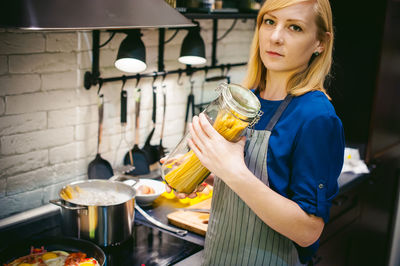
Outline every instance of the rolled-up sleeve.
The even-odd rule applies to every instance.
[[[325,224],[329,219],[329,213],[332,202],[338,191],[338,185],[337,180],[340,174],[343,164],[345,143],[342,123],[337,116],[325,115],[319,115],[306,122],[301,128],[296,137],[292,160],[292,166],[291,180],[289,188],[290,198],[294,201],[307,213],[323,218]]]

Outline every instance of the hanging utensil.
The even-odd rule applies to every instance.
[[[192,118],[195,114],[195,104],[194,100],[193,87],[194,82],[190,77],[190,92],[187,99],[186,113],[185,116],[184,128],[183,135],[185,135],[187,130],[187,124],[189,120],[189,109],[191,109]]]
[[[140,134],[139,136],[140,112],[140,95],[141,91],[138,87],[136,91],[135,108],[135,112],[136,116],[135,121],[135,140],[134,147],[125,154],[124,161],[124,165],[132,164],[135,168],[135,169],[126,173],[126,174],[135,176],[140,175],[147,174],[150,172],[149,168],[149,164],[146,157],[145,152],[139,148]]]
[[[91,161],[88,167],[88,178],[91,179],[108,179],[114,175],[113,170],[109,162],[103,159],[100,154],[99,149],[101,143],[102,135],[103,124],[104,104],[104,98],[102,93],[100,96],[99,94],[99,102],[98,111],[99,117],[98,132],[97,153],[95,159]],[[99,93],[101,88],[102,84],[100,81],[99,86]]]
[[[121,108],[120,112],[121,132],[121,139],[120,143],[118,147],[118,151],[121,144],[123,138],[126,142],[124,143],[129,143],[127,140],[126,136],[127,116],[127,92],[124,88],[124,87],[126,83],[126,76],[124,75],[122,80],[122,84],[120,96],[120,108]],[[123,165],[118,167],[116,170],[122,173],[129,172],[133,170],[134,170],[133,162],[133,158],[132,157],[131,163],[127,165]]]
[[[157,88],[154,84],[155,81],[157,77],[156,75],[153,80],[152,87],[153,106],[152,109],[152,119],[153,127],[148,136],[142,149],[145,153],[147,158],[150,165],[159,161],[160,158],[159,149],[158,145],[151,145],[151,140],[155,131],[156,123],[156,108],[157,104],[156,97]]]
[[[160,137],[160,141],[158,149],[159,157],[160,158],[166,157],[165,156],[166,152],[166,148],[162,146],[164,145],[162,143],[163,137],[165,124],[166,114],[166,86],[164,83],[164,79],[163,79],[161,88],[163,97],[163,115],[161,128]],[[165,76],[164,77],[165,79]]]

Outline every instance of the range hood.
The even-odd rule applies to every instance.
[[[0,4],[0,27],[7,28],[17,28],[31,30],[82,30],[105,29],[157,28],[180,27],[187,27],[196,26],[193,23],[169,5],[163,0],[2,0]]]

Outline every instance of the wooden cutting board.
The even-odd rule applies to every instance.
[[[167,215],[168,221],[172,224],[176,226],[198,234],[205,236],[207,230],[210,213],[205,213],[186,211],[175,211]],[[211,198],[210,198],[191,206],[187,209],[193,208],[200,209],[211,209]]]

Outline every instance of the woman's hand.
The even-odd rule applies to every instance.
[[[177,198],[182,199],[183,199],[187,197],[192,199],[198,197],[197,192],[201,192],[206,188],[207,184],[207,183],[204,182],[198,186],[195,190],[195,191],[190,194],[183,193],[179,193],[174,190],[167,184],[166,185],[166,190],[169,194],[172,190],[173,192]]]
[[[205,180],[206,182],[204,182],[198,186],[195,190],[195,191],[190,194],[183,193],[179,193],[174,190],[170,187],[167,183],[165,184],[167,193],[173,192],[177,198],[182,199],[186,198],[186,197],[190,198],[194,198],[197,197],[197,192],[201,192],[207,187],[207,180]],[[165,163],[166,157],[164,157],[160,159],[160,163],[163,164]],[[207,179],[212,178],[213,181],[214,175],[212,174],[210,174],[208,178],[207,176]],[[167,163],[175,160],[174,158],[167,160]]]
[[[223,180],[227,177],[235,176],[235,172],[242,167],[246,167],[244,161],[244,153],[245,137],[242,137],[239,141],[235,143],[228,141],[215,130],[203,113],[198,116],[193,117],[193,120],[189,127],[192,138],[187,141],[189,145],[203,165],[214,174]]]

